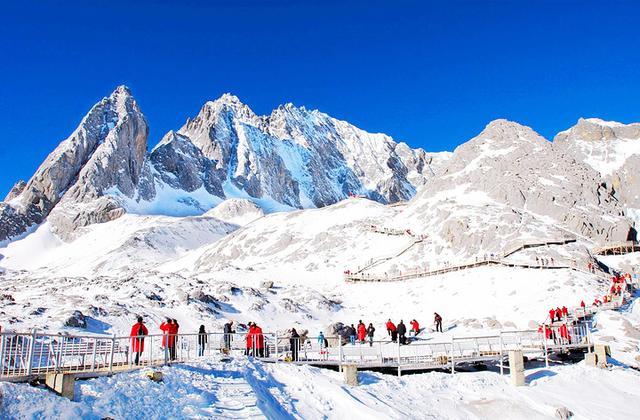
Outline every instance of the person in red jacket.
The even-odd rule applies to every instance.
[[[254,322],[254,328],[253,332],[254,336],[255,348],[256,349],[254,353],[257,357],[264,357],[264,337],[262,329],[257,325]]]
[[[366,338],[366,331],[367,331],[366,327],[362,321],[361,319],[357,327],[357,338],[360,343],[364,343]]]
[[[178,339],[179,325],[176,319],[172,319],[172,321],[169,327],[168,343],[169,351],[172,360],[176,360],[176,346]]]
[[[134,363],[137,365],[139,364],[141,354],[144,350],[144,336],[148,336],[148,331],[146,327],[143,323],[143,318],[140,316],[137,317],[137,323],[132,326],[130,334],[131,340],[131,349],[132,353],[135,353]]]
[[[570,342],[570,337],[567,326],[566,324],[562,324],[559,329],[559,333],[562,340],[562,344],[569,344]]]
[[[620,295],[621,295],[622,291],[622,288],[619,284],[616,289],[617,294]]]
[[[558,320],[561,320],[562,318],[562,309],[559,307],[557,307],[556,310],[556,316]]]
[[[245,355],[249,356],[250,355],[255,355],[253,354],[254,346],[254,326],[253,322],[249,322],[248,325],[249,328],[247,333],[246,340],[246,348]]]
[[[161,347],[168,350],[168,335],[170,327],[172,320],[171,318],[167,318],[166,321],[162,322],[159,327],[163,334],[161,342]]]
[[[555,314],[555,310],[552,308],[553,309],[549,310],[549,314],[550,322],[552,323],[554,322]]]
[[[585,302],[583,301],[585,300],[581,300],[580,307],[584,309],[586,306]]]
[[[411,327],[413,328],[410,330],[414,332],[414,336],[418,334],[420,330],[419,328],[419,324],[417,320],[413,319],[410,323]]]
[[[561,308],[562,312],[562,316],[565,318],[569,317],[568,316],[568,310],[565,305]]]

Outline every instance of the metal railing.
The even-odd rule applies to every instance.
[[[142,336],[82,336],[40,333],[36,331],[26,333],[0,332],[0,380],[41,377],[49,373],[83,373],[104,374],[135,369],[144,366],[158,366],[178,362],[192,361],[227,352],[241,353],[275,362],[290,362],[339,365],[346,363],[354,363],[362,367],[391,367],[401,369],[437,368],[449,366],[453,369],[456,363],[490,360],[501,360],[506,351],[515,350],[546,355],[548,349],[583,347],[590,345],[589,330],[584,323],[567,326],[568,336],[562,336],[559,327],[551,327],[553,333],[547,336],[546,331],[503,331],[494,335],[453,337],[448,341],[429,341],[407,336],[408,346],[388,340],[368,340],[351,343],[343,337],[314,337],[292,338],[274,333],[252,334],[235,333],[179,334],[175,335],[157,334]]]

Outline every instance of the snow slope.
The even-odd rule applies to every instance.
[[[480,372],[465,374],[428,373],[397,377],[371,372],[360,372],[361,385],[353,388],[344,385],[340,373],[305,366],[265,365],[242,358],[234,358],[227,362],[214,359],[201,362],[163,368],[164,379],[162,383],[154,383],[138,372],[78,382],[76,388],[78,402],[73,402],[55,396],[50,392],[23,384],[1,383],[0,390],[5,396],[0,413],[6,419],[59,418],[101,419],[105,417],[118,418],[229,418],[310,419],[412,419],[417,418],[464,419],[554,419],[557,408],[566,407],[574,413],[574,419],[632,419],[640,409],[639,373],[619,368],[604,370],[589,368],[583,365],[561,366],[527,371],[528,387],[516,388],[511,386],[508,379],[493,372]]]

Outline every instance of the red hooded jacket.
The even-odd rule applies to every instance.
[[[138,322],[132,326],[130,334],[131,340],[131,351],[134,353],[142,353],[144,350],[144,336],[148,335],[148,330],[143,323]]]

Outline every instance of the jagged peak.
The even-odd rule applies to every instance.
[[[598,118],[579,118],[575,125],[565,130],[560,132],[555,136],[554,141],[564,141],[570,139],[593,141],[603,140],[626,139],[636,139],[640,138],[640,123],[634,123],[626,124],[614,121],[609,121]]]

